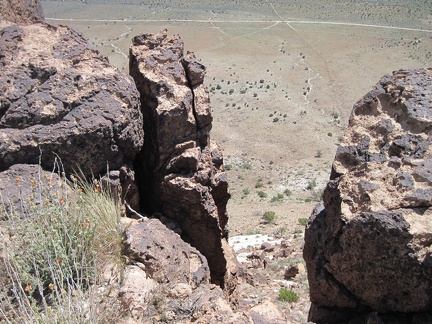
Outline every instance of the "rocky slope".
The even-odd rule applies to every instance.
[[[0,0],[0,20],[7,20],[11,22],[23,24],[31,24],[35,22],[40,22],[44,20],[44,14],[40,0]]]
[[[324,192],[324,205],[317,208],[309,221],[306,232],[304,255],[307,265],[312,305],[310,320],[316,322],[339,322],[374,312],[369,318],[379,316],[386,322],[391,313],[409,313],[407,321],[411,320],[414,313],[431,311],[432,305],[431,291],[432,285],[430,278],[432,274],[431,257],[432,176],[432,69],[398,70],[391,75],[384,76],[370,93],[355,104],[344,139],[337,151],[330,180]]]

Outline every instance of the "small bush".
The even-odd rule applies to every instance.
[[[290,303],[296,302],[299,298],[299,297],[294,291],[286,289],[287,288],[281,288],[279,291],[279,299],[282,301]]]
[[[308,218],[300,218],[299,217],[298,222],[301,226],[306,226],[306,225],[308,222]]]
[[[121,268],[122,230],[120,223],[120,207],[111,197],[110,191],[95,179],[92,184],[73,176],[74,181],[69,183],[64,179],[61,191],[56,191],[49,179],[25,179],[31,183],[33,192],[27,197],[23,197],[19,209],[22,215],[14,209],[5,215],[7,220],[0,230],[0,241],[11,243],[4,246],[3,254],[10,287],[0,287],[0,318],[10,322],[35,323],[77,323],[105,321],[97,313],[104,307],[96,292],[97,287],[102,281],[101,275],[108,264],[117,265],[117,269]],[[47,194],[41,199],[37,193],[43,191]],[[109,307],[116,307],[111,299]]]
[[[273,211],[267,211],[263,214],[262,219],[265,221],[269,224],[273,224],[275,222],[276,218],[276,213]]]
[[[251,191],[247,188],[244,188],[243,191],[242,191],[245,196],[249,194],[250,192]]]
[[[242,168],[247,170],[251,170],[252,169],[252,165],[248,163],[244,163],[243,165],[242,163]]]
[[[280,202],[284,198],[283,194],[279,193],[278,194],[272,197],[271,202]]]
[[[225,170],[232,170],[232,165],[231,164],[227,164],[226,166],[225,164]]]
[[[314,180],[312,180],[308,183],[307,190],[311,190],[315,188],[317,185],[315,178]]]
[[[273,122],[278,122],[279,121],[279,117],[278,119],[277,117],[273,119]]]
[[[266,193],[262,191],[258,191],[257,193],[260,198],[267,198],[267,193]]]
[[[255,188],[262,188],[263,186],[262,182],[258,182],[255,184]]]
[[[284,193],[286,196],[291,196],[292,195],[292,191],[290,189],[286,189],[285,188]]]

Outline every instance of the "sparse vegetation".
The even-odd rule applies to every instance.
[[[309,182],[306,188],[307,190],[311,190],[315,188],[317,185],[317,183],[315,179],[314,179],[310,181]]]
[[[287,196],[291,196],[292,195],[292,191],[291,190],[287,188],[287,189],[284,190],[284,194]]]
[[[97,295],[97,288],[102,282],[102,273],[107,265],[117,265],[119,272],[121,265],[122,231],[120,224],[120,208],[110,195],[109,191],[97,180],[90,184],[79,178],[70,183],[64,182],[61,190],[55,190],[50,179],[16,179],[18,189],[21,181],[29,181],[34,193],[28,197],[23,197],[22,205],[6,213],[6,221],[0,230],[0,239],[3,243],[4,263],[8,279],[5,286],[0,287],[0,318],[7,322],[48,323],[57,323],[96,322],[103,321],[103,302],[107,306],[101,295]],[[109,301],[109,308],[115,309],[113,301]],[[37,192],[45,192],[43,200]]]
[[[279,291],[279,299],[282,301],[290,303],[296,302],[299,298],[299,297],[294,291],[286,289],[287,288],[281,288]]]
[[[262,218],[265,222],[269,224],[273,224],[275,222],[276,218],[276,213],[273,211],[267,211],[263,214]]]
[[[298,223],[302,226],[306,226],[306,225],[308,222],[308,218],[304,217],[305,218],[300,218],[298,219]]]
[[[267,198],[268,194],[263,191],[258,191],[257,193],[260,198]]]

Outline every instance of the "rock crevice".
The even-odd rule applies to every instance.
[[[199,250],[208,260],[212,281],[224,287],[231,274],[227,270],[229,257],[234,265],[234,257],[230,254],[228,245],[224,243],[227,237],[227,219],[226,204],[229,198],[227,179],[223,167],[223,158],[218,146],[209,139],[212,119],[208,91],[203,83],[205,72],[204,66],[198,62],[193,53],[184,54],[184,43],[178,35],[168,37],[166,30],[156,35],[145,34],[134,37],[130,51],[130,74],[134,79],[141,96],[141,105],[144,121],[145,140],[143,148],[135,161],[135,168],[138,172],[138,181],[141,194],[141,207],[148,214],[161,213],[165,216],[178,222],[181,228],[183,239]]]

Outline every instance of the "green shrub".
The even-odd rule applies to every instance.
[[[263,183],[262,182],[258,182],[255,184],[255,188],[262,188],[263,187]]]
[[[262,191],[258,191],[257,193],[260,198],[267,198],[267,193],[266,193]]]
[[[248,163],[243,163],[242,166],[243,169],[250,170],[252,169],[252,165]]]
[[[276,213],[273,211],[267,211],[263,214],[262,219],[265,221],[269,224],[273,224],[275,222],[276,218]]]
[[[278,194],[274,196],[271,198],[271,202],[280,202],[284,198],[283,194],[279,193]]]
[[[316,180],[314,179],[312,180],[308,183],[307,190],[311,190],[315,188],[317,185]]]
[[[251,191],[247,188],[244,188],[243,191],[242,191],[245,196],[249,194],[250,192]]]
[[[0,229],[0,242],[10,242],[3,246],[4,264],[7,270],[9,283],[5,286],[0,287],[0,317],[9,322],[17,322],[34,323],[61,323],[96,322],[104,319],[99,317],[97,308],[102,307],[101,298],[105,297],[96,293],[97,285],[101,283],[102,273],[108,264],[116,266],[120,272],[123,229],[120,224],[120,208],[117,202],[112,199],[109,190],[104,188],[100,182],[96,180],[90,184],[78,178],[73,182],[64,181],[58,188],[54,188],[49,179],[24,179],[32,184],[33,193],[23,199],[19,212],[15,209],[6,213],[6,220]],[[44,191],[43,199],[37,193]],[[110,307],[114,307],[115,302],[110,301]]]
[[[292,195],[292,191],[290,189],[286,189],[285,188],[284,193],[286,196],[291,196]]]
[[[299,297],[294,291],[286,289],[287,288],[281,288],[279,291],[279,299],[282,301],[290,303],[296,302],[299,298]]]
[[[298,222],[301,226],[306,226],[306,225],[308,222],[308,218],[300,218],[299,217]]]

